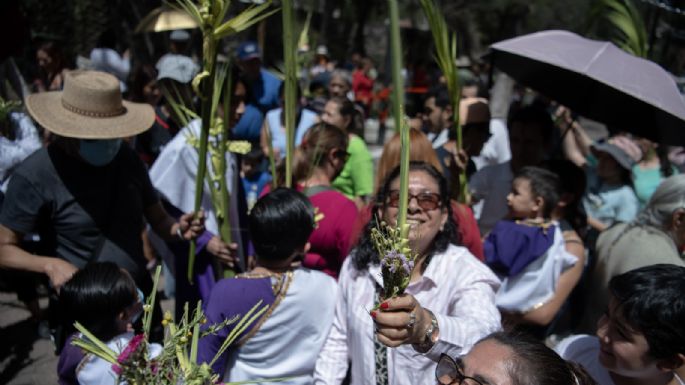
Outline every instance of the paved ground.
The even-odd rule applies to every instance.
[[[58,358],[54,353],[54,346],[50,340],[39,338],[36,325],[28,320],[30,314],[14,294],[0,293],[0,384],[15,385],[57,384],[56,367]],[[42,301],[42,305],[46,307],[46,301]]]

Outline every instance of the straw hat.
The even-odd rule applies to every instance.
[[[154,109],[147,104],[122,101],[118,78],[103,72],[78,70],[69,72],[65,77],[63,91],[48,92],[29,95],[26,99],[25,104],[31,116],[44,128],[61,136],[85,139],[109,139],[120,138],[135,135],[146,130],[153,124],[155,117]]]

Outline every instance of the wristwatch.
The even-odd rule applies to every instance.
[[[434,341],[434,335],[436,335],[439,330],[438,324],[437,320],[435,316],[431,311],[426,309],[429,314],[431,318],[431,322],[426,330],[424,335],[424,339],[421,343],[417,344],[413,344],[414,349],[421,353],[425,353],[429,351],[433,346],[436,341]]]

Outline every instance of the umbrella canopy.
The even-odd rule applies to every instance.
[[[606,124],[614,131],[628,131],[645,138],[672,145],[685,145],[685,103],[671,75],[658,65],[650,61],[628,54],[611,43],[587,39],[567,31],[551,30],[531,34],[495,43],[490,47],[494,65],[521,83],[562,104],[579,114]]]
[[[163,6],[153,10],[140,21],[135,29],[135,33],[148,32],[158,32],[181,29],[197,28],[198,26],[194,19],[183,11],[165,6]]]

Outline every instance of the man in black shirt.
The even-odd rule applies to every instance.
[[[146,295],[151,289],[151,279],[145,268],[141,237],[145,219],[162,239],[192,240],[204,230],[203,215],[185,214],[177,222],[162,207],[143,164],[132,150],[120,140],[147,130],[154,121],[154,111],[147,105],[122,101],[118,80],[111,75],[92,71],[73,71],[66,76],[63,91],[30,95],[25,102],[29,112],[38,123],[58,136],[55,142],[35,153],[18,166],[9,184],[0,218],[0,267],[32,271],[46,274],[54,288],[58,289],[78,269],[93,261],[112,261],[128,271]],[[20,248],[19,243],[24,234],[37,232],[47,246],[45,255],[31,255]]]

